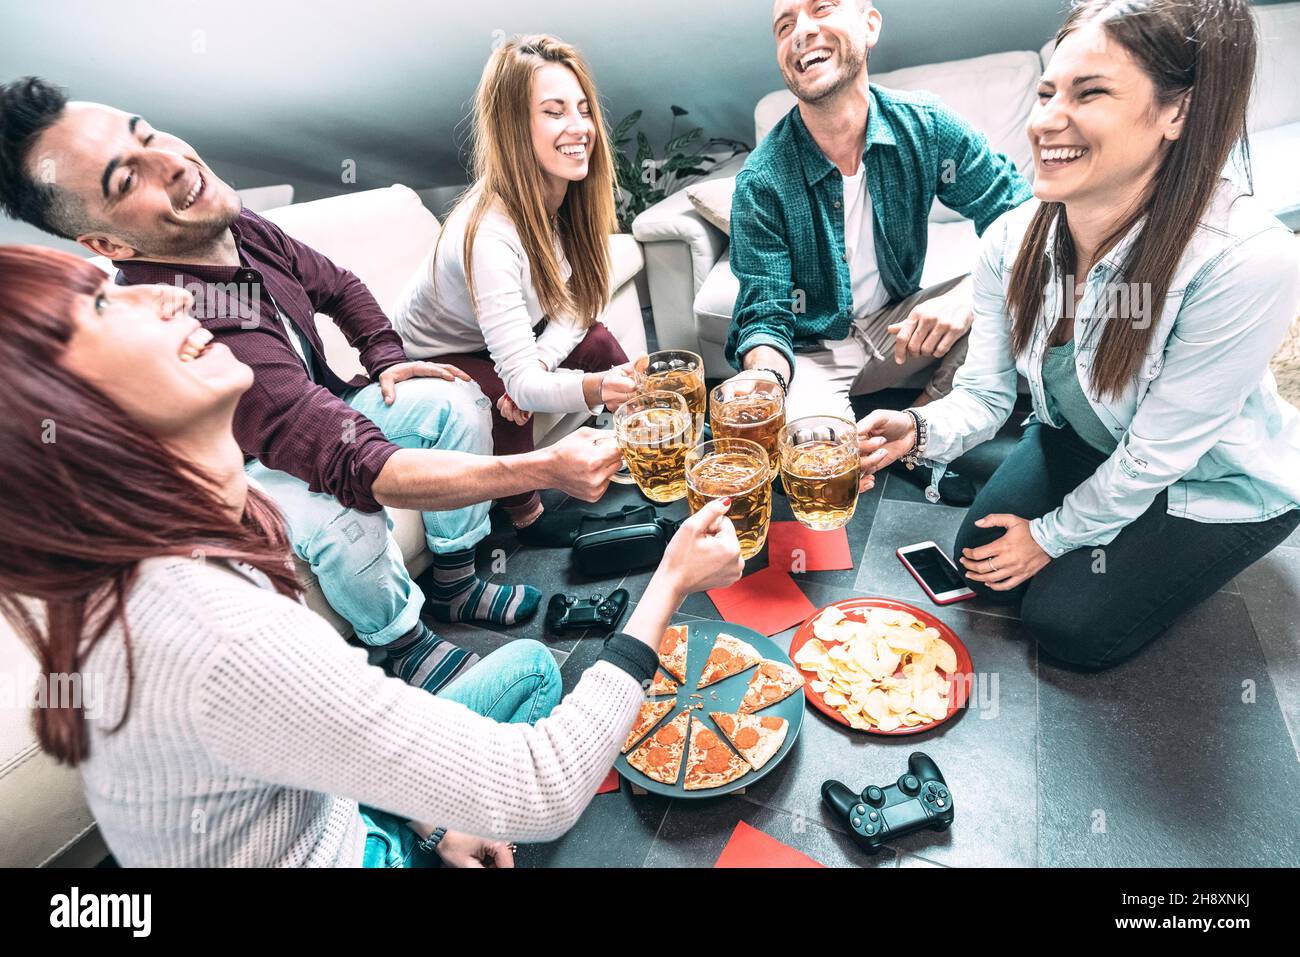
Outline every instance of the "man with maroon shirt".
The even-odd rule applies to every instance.
[[[488,583],[474,573],[474,547],[489,531],[488,506],[496,498],[551,486],[591,502],[600,497],[619,462],[617,449],[584,429],[549,449],[525,455],[492,458],[489,404],[467,375],[451,366],[409,361],[385,314],[360,279],[241,206],[239,198],[182,139],[155,129],[141,117],[95,103],[67,101],[62,91],[33,77],[0,87],[0,205],[11,215],[75,241],[119,266],[118,283],[183,286],[194,294],[194,314],[203,324],[178,354],[178,362],[200,362],[214,337],[255,370],[255,383],[236,409],[235,433],[247,457],[246,471],[278,502],[296,552],[314,571],[327,600],[367,644],[386,649],[389,669],[411,683],[436,692],[475,659],[433,634],[419,619],[426,598],[410,578],[382,507],[421,509],[436,580],[429,604],[436,619],[511,624],[535,613],[540,597],[535,588]],[[328,314],[357,349],[368,376],[344,382],[329,369],[314,321],[315,313]]]

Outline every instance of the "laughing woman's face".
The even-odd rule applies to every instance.
[[[61,360],[63,365],[105,394],[145,430],[163,440],[191,432],[196,426],[231,408],[252,384],[252,369],[237,360],[227,347],[216,342],[190,313],[193,298],[189,292],[165,285],[120,287],[107,280],[97,293],[79,298],[74,331]]]
[[[1040,82],[1037,102],[1027,126],[1036,165],[1034,193],[1039,200],[1100,208],[1140,193],[1156,172],[1171,144],[1183,133],[1183,100],[1163,106],[1157,101],[1154,83],[1125,48],[1109,38],[1101,26],[1091,25],[1069,34],[1057,47]]]

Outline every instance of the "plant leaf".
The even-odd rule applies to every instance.
[[[617,143],[624,140],[632,129],[639,121],[643,114],[642,110],[638,109],[629,114],[618,123],[612,134],[613,138]]]
[[[688,115],[689,111],[677,105],[672,105],[670,108],[674,117],[679,117]]]

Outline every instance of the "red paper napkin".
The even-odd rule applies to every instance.
[[[716,862],[714,868],[823,868],[824,865],[740,820]]]
[[[842,528],[831,531],[817,531],[809,529],[797,522],[773,522],[770,527],[768,541],[768,553],[769,567],[777,567],[787,571],[805,572],[850,569],[853,565],[846,529]]]
[[[598,794],[608,793],[619,790],[620,786],[620,776],[616,769],[611,768],[606,777],[596,792]]]
[[[802,623],[816,610],[788,573],[782,569],[770,567],[747,576],[727,588],[710,590],[708,595],[724,620],[750,628],[769,637]]]

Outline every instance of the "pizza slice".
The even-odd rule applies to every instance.
[[[680,685],[670,677],[662,672],[657,671],[654,680],[649,687],[648,694],[653,697],[655,696],[674,695],[678,692]]]
[[[625,754],[639,741],[675,707],[675,700],[664,700],[662,701],[646,701],[642,705],[632,728],[621,750]]]
[[[721,740],[718,735],[698,720],[691,729],[690,747],[684,783],[685,790],[699,790],[715,788],[736,780],[749,771],[749,764]]]
[[[710,716],[744,758],[755,771],[761,769],[780,749],[785,741],[789,725],[785,719],[773,716],[758,716],[742,713],[731,714],[713,711]]]
[[[738,674],[760,663],[763,659],[754,647],[748,643],[727,634],[719,634],[706,662],[698,687],[702,688],[731,676]]]
[[[688,629],[686,625],[669,626],[662,640],[659,655],[660,662],[664,669],[679,682],[684,683],[686,670],[688,647]]]
[[[627,757],[629,765],[657,782],[670,785],[675,784],[678,779],[687,738],[687,732],[690,719],[690,710],[684,710],[679,715],[648,738]]]
[[[775,704],[801,689],[804,685],[804,679],[797,669],[782,662],[764,659],[751,679],[744,698],[739,709],[741,713],[751,713]]]

